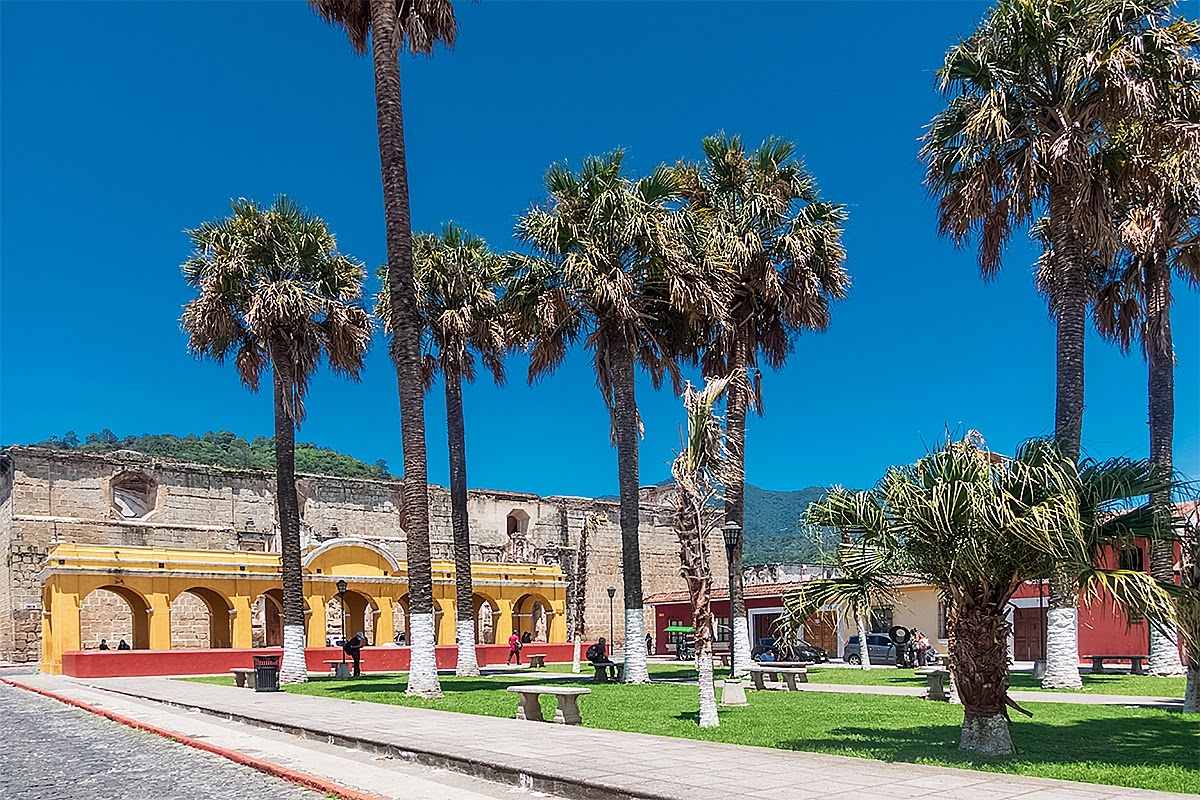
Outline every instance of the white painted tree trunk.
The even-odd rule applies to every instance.
[[[735,677],[742,677],[749,674],[749,668],[752,663],[751,649],[747,619],[743,616],[736,619],[731,619],[733,656],[734,660]]]
[[[644,645],[645,635],[644,612],[641,608],[625,610],[624,643],[624,656],[625,660],[624,675],[624,683],[649,683],[650,679],[648,674],[647,657]]]
[[[435,648],[434,613],[417,614],[412,612],[409,621],[411,627],[410,636],[410,670],[406,694],[430,698],[440,698],[442,695],[437,673]]]
[[[871,669],[871,665],[867,637],[867,627],[864,619],[862,615],[858,615],[855,620],[857,629],[860,646],[861,669],[866,670]]]
[[[292,626],[285,625],[283,631],[283,655],[280,673],[280,684],[295,684],[307,682],[307,671],[304,652],[306,643],[304,625]]]
[[[1082,688],[1082,683],[1079,671],[1077,608],[1056,608],[1052,607],[1047,610],[1046,658],[1046,672],[1042,681],[1042,687],[1047,689]]]
[[[1006,755],[1014,753],[1008,721],[1002,713],[991,716],[981,717],[964,717],[960,740],[960,749],[987,755]]]
[[[1187,672],[1185,687],[1185,692],[1183,709],[1184,713],[1200,714],[1200,667],[1190,667]]]
[[[574,638],[573,658],[572,667],[572,672],[577,674],[581,672],[580,660],[581,652],[581,637],[577,634]]]
[[[711,645],[703,651],[697,654],[697,664],[699,688],[699,724],[701,728],[715,727],[719,725],[715,692],[713,661]]]
[[[1148,671],[1150,675],[1164,676],[1177,676],[1185,674],[1185,669],[1180,659],[1178,646],[1173,637],[1162,631],[1156,625],[1150,627],[1149,646]],[[1171,634],[1178,635],[1177,631],[1171,630]]]
[[[478,663],[476,650],[474,621],[470,620],[456,622],[457,659],[455,675],[461,677],[476,677],[480,675],[480,669]]]

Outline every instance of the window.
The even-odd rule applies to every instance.
[[[714,633],[716,642],[730,642],[730,621],[729,617],[714,617]]]
[[[667,634],[667,640],[669,644],[676,644],[685,640],[685,634],[678,631],[669,631]],[[669,622],[669,627],[681,627],[685,625],[684,620],[670,619]]]
[[[157,487],[152,479],[140,472],[123,472],[111,480],[111,502],[113,512],[119,517],[129,519],[143,518],[155,509],[156,493]]]
[[[1118,565],[1119,569],[1140,572],[1144,572],[1144,553],[1142,548],[1137,546],[1130,546],[1118,550]]]
[[[890,608],[872,609],[870,624],[872,632],[885,632],[890,630],[894,623],[894,609]]]

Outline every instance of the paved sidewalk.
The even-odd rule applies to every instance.
[[[798,800],[861,800],[864,796],[913,797],[941,800],[1145,800],[1152,798],[1179,798],[1183,795],[1001,774],[723,744],[563,726],[292,694],[256,693],[232,687],[150,678],[87,680],[88,685],[139,698],[154,700],[373,752],[465,772],[481,777],[574,798],[648,798],[652,800],[695,800],[697,795]],[[32,676],[13,680],[53,691],[68,691],[82,683],[72,679]]]

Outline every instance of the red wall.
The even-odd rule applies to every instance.
[[[253,655],[282,655],[282,648],[257,648],[252,650],[237,649],[94,651],[76,651],[63,653],[63,674],[74,677],[91,678],[134,676],[196,675],[227,674],[231,668],[253,667]],[[396,672],[409,670],[410,647],[369,647],[362,650],[362,668],[364,672]],[[573,657],[573,643],[533,643],[525,646],[521,653],[523,663],[528,663],[528,654],[545,654],[547,663],[569,663]],[[305,657],[309,671],[318,673],[328,671],[327,661],[341,660],[341,648],[306,648]],[[477,658],[480,666],[504,664],[508,656],[508,645],[477,645]],[[454,669],[458,647],[448,645],[435,648],[438,669]]]
[[[668,635],[665,630],[672,620],[682,620],[683,624],[690,626],[692,622],[691,602],[655,605],[654,634],[654,653],[658,655],[675,654],[674,644],[668,645]],[[745,600],[746,609],[767,608],[776,608],[782,606],[782,598],[777,596],[749,598]],[[729,618],[729,600],[713,600],[710,605],[714,618]],[[715,642],[715,649],[720,650],[728,649],[728,642]]]

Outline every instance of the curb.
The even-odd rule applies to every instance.
[[[287,768],[225,748],[185,736],[181,734],[127,717],[53,692],[24,684],[1,676],[0,682],[21,689],[26,690],[97,715],[131,728],[154,734],[193,748],[210,753],[285,781],[348,800],[388,800],[380,796],[367,794],[346,788],[322,778]]]

